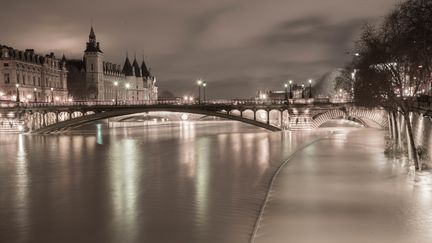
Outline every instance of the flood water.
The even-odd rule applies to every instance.
[[[332,121],[334,127],[302,132],[270,132],[237,122],[219,121],[185,121],[143,126],[109,128],[107,122],[95,123],[61,134],[44,136],[9,134],[0,134],[0,242],[81,243],[195,242],[234,243],[250,242],[251,232],[256,232],[255,242],[306,242],[341,242],[409,242],[432,243],[432,176],[430,172],[411,174],[404,163],[386,158],[383,153],[385,145],[384,131],[354,127],[341,129],[340,122]],[[254,228],[274,173],[289,158],[288,163],[277,176],[258,228]]]
[[[46,243],[57,242],[108,242],[232,242],[237,243],[248,242],[264,198],[270,178],[281,162],[300,146],[310,142],[327,133],[300,132],[296,133],[271,133],[264,130],[234,122],[217,121],[213,122],[174,122],[159,126],[113,128],[109,129],[105,123],[95,123],[64,134],[43,136],[8,134],[0,134],[0,242],[41,242]]]

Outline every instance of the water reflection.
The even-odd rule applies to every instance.
[[[15,204],[17,216],[16,214],[17,228],[28,229],[29,224],[28,220],[29,216],[28,207],[30,202],[29,201],[28,193],[29,179],[28,171],[27,156],[24,139],[24,135],[20,134],[18,137],[18,147],[16,165],[16,182],[17,186]],[[19,237],[20,241],[24,242],[28,240],[28,233],[25,229]]]
[[[0,137],[0,151],[3,157],[0,161],[0,242],[27,242],[31,239],[36,242],[75,242],[247,242],[254,223],[269,180],[275,169],[295,148],[320,136],[313,134],[295,134],[269,133],[264,130],[234,122],[184,122],[168,123],[163,126],[133,127],[119,127],[108,129],[108,123],[100,122],[81,127],[66,134],[49,136],[31,136],[13,135]],[[286,142],[285,137],[291,137],[291,141]]]

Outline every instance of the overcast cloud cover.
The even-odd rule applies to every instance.
[[[161,91],[169,90],[179,96],[196,93],[195,80],[200,77],[207,80],[209,97],[252,97],[258,89],[280,89],[286,79],[291,79],[300,82],[310,78],[317,78],[334,68],[341,67],[349,57],[345,53],[352,45],[352,41],[365,21],[378,21],[398,1],[394,0],[123,0],[119,1],[105,0],[0,0],[2,12],[0,19],[1,38],[0,43],[21,49],[33,48],[39,53],[55,52],[58,57],[64,53],[67,57],[81,58],[88,38],[91,19],[106,60],[123,64],[126,51],[132,56],[136,52],[140,62],[143,54],[157,79]]]

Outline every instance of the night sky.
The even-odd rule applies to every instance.
[[[365,21],[379,21],[397,1],[393,0],[123,0],[119,1],[103,0],[94,1],[90,0],[0,0],[2,12],[0,19],[1,38],[0,43],[20,49],[33,48],[39,53],[45,54],[52,51],[60,58],[63,53],[70,58],[81,58],[92,22],[106,60],[123,65],[126,51],[132,59],[135,52],[140,62],[143,55],[157,78],[160,91],[169,90],[179,96],[196,93],[195,79],[201,78],[207,81],[209,97],[251,97],[260,89],[281,89],[286,79],[292,79],[299,83],[310,78],[318,78],[327,72],[342,66],[350,58],[345,52],[352,47],[352,43]]]

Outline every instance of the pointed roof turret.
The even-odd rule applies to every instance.
[[[89,40],[91,41],[92,40],[96,41],[96,36],[92,25],[91,28],[89,36]]]
[[[123,68],[122,72],[127,76],[134,76],[134,71],[132,66],[128,58],[128,56],[126,53],[126,58]]]
[[[149,77],[151,76],[150,72],[147,67],[143,56],[143,60],[141,65],[142,77]]]
[[[97,52],[102,53],[101,49],[100,51],[100,46],[99,42],[96,41],[96,36],[92,25],[91,28],[89,36],[89,42],[87,42],[87,44],[85,52]]]
[[[141,71],[136,59],[136,54],[135,57],[132,65],[133,65],[134,72],[136,77],[141,77],[142,75],[141,76]]]

